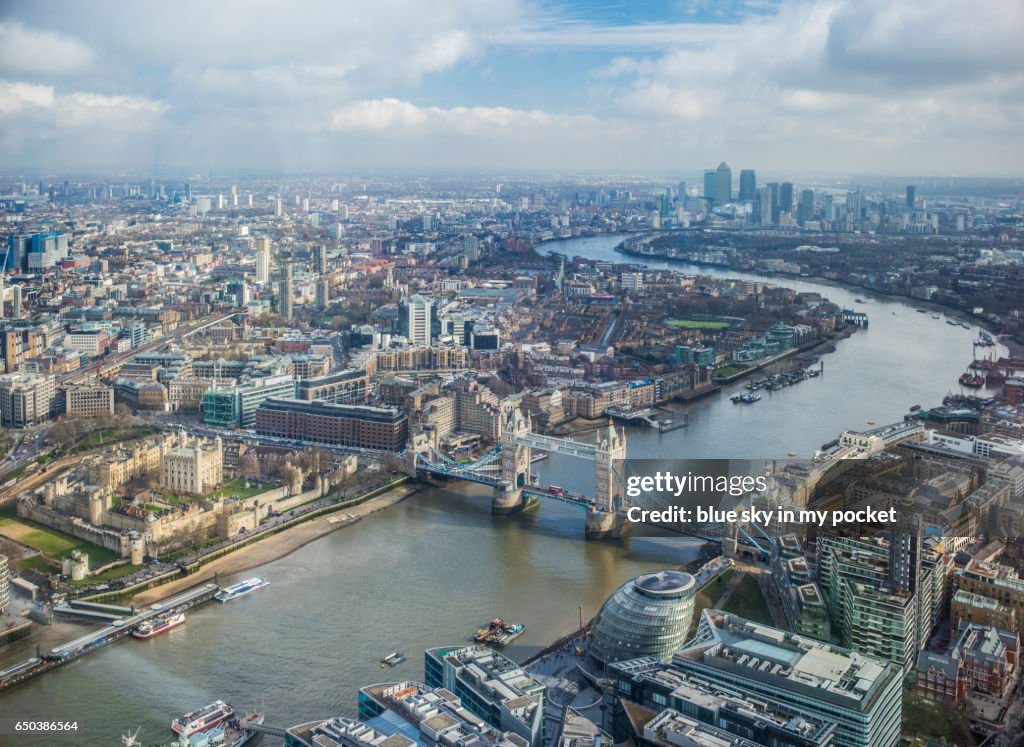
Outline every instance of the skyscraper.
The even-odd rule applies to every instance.
[[[723,205],[732,201],[732,194],[731,190],[732,184],[732,173],[730,167],[723,161],[718,166],[716,172],[716,204]]]
[[[322,312],[328,308],[330,299],[330,282],[327,278],[322,278],[316,282],[316,309]]]
[[[328,271],[327,246],[322,244],[317,246],[316,251],[316,256],[319,275],[326,275]]]
[[[800,199],[797,218],[801,225],[807,221],[812,220],[814,216],[814,191],[811,189],[803,189],[800,194]]]
[[[677,200],[680,202],[684,202],[687,196],[687,182],[684,180],[678,183],[677,188]]]
[[[426,347],[431,345],[432,307],[430,300],[416,293],[407,300],[407,335],[412,345]]]
[[[270,239],[265,237],[256,238],[255,244],[256,248],[256,282],[265,284],[269,281],[270,265]]]
[[[779,183],[775,182],[767,183],[767,186],[770,192],[771,208],[771,218],[770,223],[774,224],[778,223],[780,210],[779,205]]]
[[[769,185],[757,189],[757,200],[755,204],[755,216],[759,225],[766,226],[772,225],[772,191]]]
[[[292,268],[291,263],[287,263],[283,270],[283,276],[279,286],[279,312],[286,320],[291,321],[293,317],[293,291]]]
[[[756,174],[754,170],[750,169],[743,169],[740,174],[739,194],[738,198],[739,202],[753,202],[756,192]]]
[[[913,185],[906,185],[906,207],[911,210],[915,209],[916,201],[916,187]]]
[[[715,170],[705,170],[703,182],[703,195],[709,206],[713,205],[716,201],[717,179],[717,175]]]
[[[782,182],[779,187],[779,199],[778,203],[780,212],[792,214],[794,206],[794,185],[790,182]]]

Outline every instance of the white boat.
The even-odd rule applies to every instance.
[[[228,587],[221,589],[214,597],[219,601],[226,602],[247,594],[255,590],[269,585],[270,583],[256,576],[245,581],[240,582]]]
[[[208,730],[229,719],[235,714],[234,709],[222,700],[218,700],[201,708],[185,714],[172,722],[171,727],[174,732],[187,737],[200,732]]]

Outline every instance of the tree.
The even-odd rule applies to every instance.
[[[53,426],[49,432],[49,436],[60,450],[64,451],[71,447],[77,438],[78,434],[78,428],[74,420],[64,419]]]
[[[249,451],[243,455],[240,465],[240,473],[243,478],[248,481],[258,481],[260,476],[260,464],[255,452]]]

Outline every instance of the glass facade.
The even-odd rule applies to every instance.
[[[695,579],[689,574],[672,570],[643,575],[627,582],[614,592],[601,608],[593,626],[589,652],[594,659],[603,664],[646,656],[664,659],[684,643],[692,621],[696,586]]]

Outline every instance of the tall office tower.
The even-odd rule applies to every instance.
[[[15,319],[20,319],[22,314],[22,289],[20,285],[13,285],[11,289],[12,295],[12,309],[11,316]]]
[[[773,211],[772,194],[772,190],[768,185],[757,189],[757,200],[755,204],[755,211],[757,215],[757,221],[759,225],[766,226],[772,225],[772,215]]]
[[[858,190],[854,192],[848,192],[846,201],[847,207],[847,216],[849,221],[854,222],[859,222],[862,215],[862,193]]]
[[[282,200],[278,197],[273,199],[274,207],[274,213],[275,217],[282,217]]]
[[[260,237],[255,240],[256,254],[256,282],[264,284],[269,283],[270,271],[270,239],[266,237]]]
[[[814,193],[812,189],[805,189],[801,191],[797,218],[801,224],[813,219],[814,215]]]
[[[779,211],[792,214],[794,207],[794,187],[792,183],[788,182],[782,182],[779,187]]]
[[[727,204],[732,201],[732,173],[730,168],[724,161],[717,166],[716,175],[716,202],[721,205]]]
[[[906,207],[911,210],[915,209],[916,201],[916,187],[913,185],[906,185]]]
[[[31,235],[27,234],[21,235],[12,235],[8,236],[8,244],[4,269],[14,269],[19,272],[24,271],[27,256],[31,249],[32,241]]]
[[[740,174],[739,196],[738,197],[739,202],[751,202],[754,200],[756,191],[756,174],[754,170],[748,169],[743,169]]]
[[[891,586],[898,592],[911,593],[916,591],[919,577],[921,573],[921,554],[922,520],[920,515],[900,511],[898,521],[891,525],[889,541],[889,573]]]
[[[703,196],[709,207],[715,203],[717,186],[717,175],[715,170],[705,170],[703,182]]]
[[[318,245],[316,249],[316,256],[318,272],[321,275],[326,275],[328,271],[327,245]]]
[[[677,201],[684,202],[687,196],[687,182],[684,180],[678,183],[677,188]]]
[[[431,345],[432,305],[430,300],[416,293],[407,300],[407,335],[412,345],[426,347]]]
[[[768,181],[768,191],[771,195],[771,223],[778,223],[778,181]]]
[[[286,320],[291,321],[293,317],[293,291],[292,268],[290,261],[284,267],[282,280],[279,285],[279,312]]]
[[[330,299],[330,284],[329,280],[325,278],[322,278],[316,282],[316,306],[317,310],[323,311],[328,308]]]
[[[822,216],[825,221],[834,221],[834,198],[832,194],[827,194],[822,197]]]

